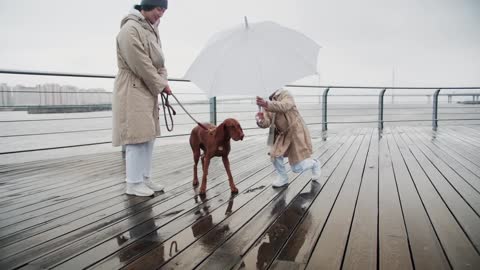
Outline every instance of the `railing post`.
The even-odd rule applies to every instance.
[[[210,99],[210,121],[213,125],[217,125],[217,109],[216,104],[217,106],[216,100],[216,96],[215,96],[211,98]]]
[[[433,96],[433,107],[432,124],[432,128],[435,132],[437,130],[438,126],[438,97],[441,89],[437,89],[439,90],[436,90]]]
[[[330,88],[326,88],[323,93],[322,106],[322,131],[326,131],[328,129],[327,124],[327,99],[328,93]]]
[[[387,89],[386,88],[382,90],[379,95],[378,114],[378,127],[379,131],[382,131],[384,127],[384,95]]]

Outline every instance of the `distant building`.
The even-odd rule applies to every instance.
[[[21,85],[10,87],[6,84],[0,84],[0,106],[28,106],[51,105],[84,105],[107,104],[111,104],[111,99],[112,93],[100,88],[96,89],[80,89],[74,86],[53,84],[47,84],[37,85],[34,87],[29,87]]]
[[[3,83],[1,84],[0,85],[0,106],[11,106],[13,103],[13,97],[12,90],[7,84]]]

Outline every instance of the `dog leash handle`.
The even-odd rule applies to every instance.
[[[168,95],[162,92],[161,95],[161,99],[164,115],[165,123],[166,127],[169,132],[173,131],[174,125],[173,117],[172,114],[175,115],[176,115],[176,111],[174,109],[170,104],[168,100]],[[166,111],[168,111],[168,113],[170,120],[170,126],[169,124]]]
[[[203,124],[198,121],[192,116],[174,94],[171,94],[171,95],[177,102],[177,103],[193,121],[194,122],[202,128],[206,130],[208,130],[208,128]],[[163,96],[164,94],[162,92],[162,103],[165,120],[166,123],[167,119],[166,117],[167,117],[165,113],[165,106],[163,102]],[[174,113],[173,115],[177,114],[176,113],[168,102],[168,95],[166,99],[167,100],[166,104],[168,104],[167,107],[172,109]],[[170,130],[168,126],[167,124],[167,127],[168,131],[172,131],[173,129],[173,119],[171,115],[170,116],[170,117],[172,125],[172,129]]]

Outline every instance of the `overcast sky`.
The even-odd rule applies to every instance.
[[[243,22],[243,16],[247,16],[251,22],[271,20],[304,33],[322,46],[318,63],[319,78],[305,81],[327,85],[369,85],[392,86],[392,72],[395,71],[395,86],[480,86],[480,0],[251,0],[169,0],[169,7],[160,24],[160,31],[170,77],[181,78],[209,38],[216,32]],[[84,73],[116,74],[115,36],[118,32],[120,21],[137,1],[125,0],[0,0],[0,69],[10,69]],[[0,75],[0,82],[32,84],[52,81],[90,87],[100,86],[111,89],[112,80],[79,80]]]

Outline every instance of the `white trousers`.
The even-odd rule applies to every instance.
[[[140,183],[144,181],[144,178],[149,178],[151,175],[152,158],[153,150],[155,139],[144,143],[134,144],[126,144],[126,183]]]
[[[311,158],[308,158],[300,162],[294,164],[290,164],[291,168],[294,173],[300,173],[306,170],[311,169],[313,168],[315,164],[315,160]],[[273,164],[279,177],[283,180],[285,181],[289,178],[288,177],[284,163],[284,157],[280,156],[281,157],[277,157],[273,160]]]

